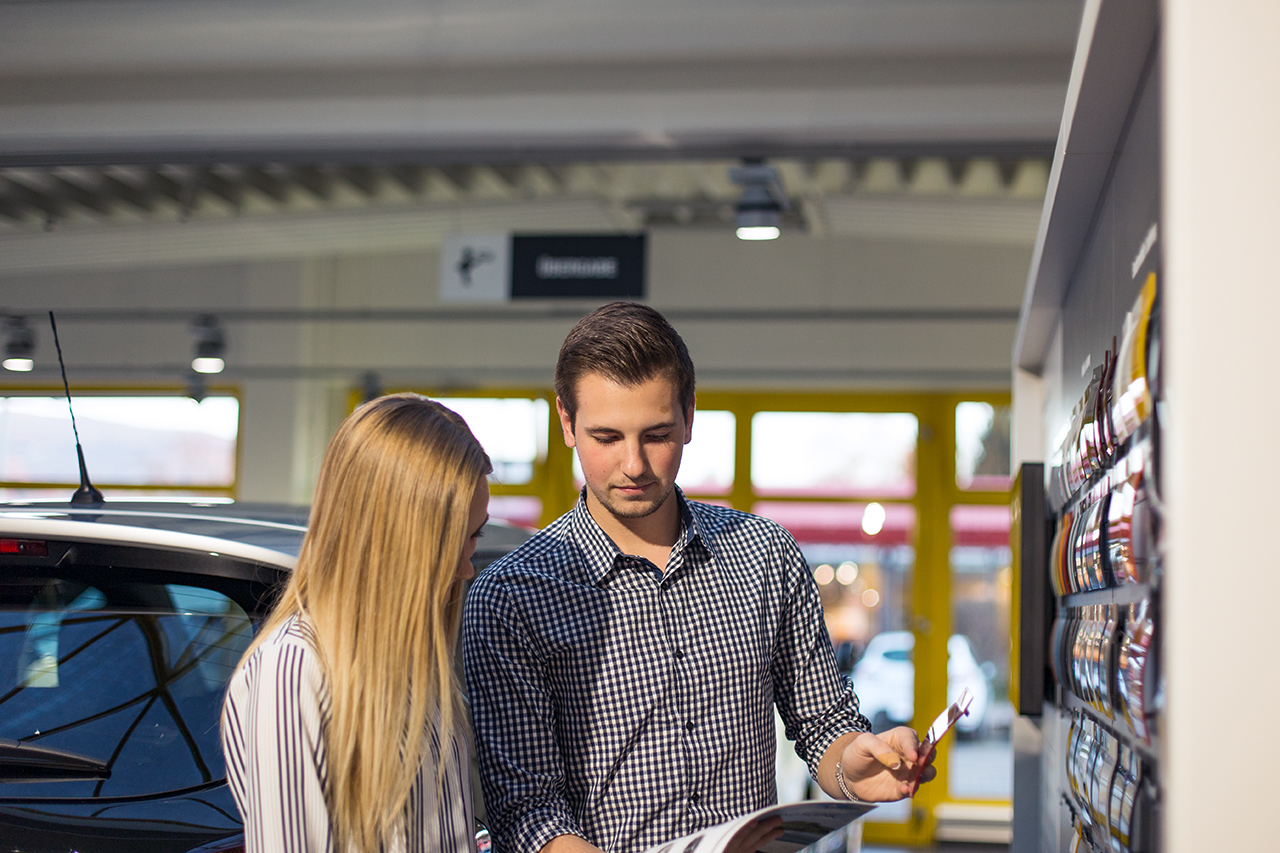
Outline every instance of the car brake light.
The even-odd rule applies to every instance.
[[[48,557],[47,543],[42,541],[11,539],[0,539],[0,554],[11,554],[23,556]]]

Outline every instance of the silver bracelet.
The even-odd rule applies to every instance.
[[[840,759],[836,761],[835,776],[840,790],[843,795],[848,801],[860,804],[873,805],[872,803],[861,799],[853,795],[847,788]]]

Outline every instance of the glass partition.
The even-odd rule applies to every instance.
[[[1010,732],[1015,711],[1008,697],[1009,675],[1011,578],[1009,539],[1010,513],[1007,505],[956,505],[950,511],[952,541],[950,555],[951,581],[952,635],[949,642],[948,682],[969,687],[976,697],[969,716],[958,724],[957,737],[950,743],[949,795],[958,799],[1010,799],[1012,792],[1012,755]]]
[[[998,491],[1008,490],[1011,482],[1011,408],[1007,406],[996,406],[983,402],[961,402],[955,408],[956,457],[955,464],[957,487],[967,491],[993,490]]]
[[[877,732],[912,720],[914,671],[910,655],[912,636],[910,630],[912,577],[915,565],[914,541],[916,522],[915,508],[909,504],[774,501],[757,503],[752,511],[778,521],[794,535],[818,585],[828,630],[841,672],[852,677],[861,708]],[[902,822],[910,817],[910,803],[880,807],[867,819],[880,822]],[[868,525],[868,513],[880,523]],[[820,792],[812,785],[810,796]]]

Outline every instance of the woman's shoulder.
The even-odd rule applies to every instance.
[[[270,658],[301,655],[305,657],[315,657],[317,645],[313,628],[307,620],[300,614],[295,613],[270,631],[258,644],[250,658]]]
[[[299,614],[295,614],[269,632],[256,647],[251,654],[242,661],[232,679],[231,692],[251,691],[263,683],[283,688],[286,683],[297,688],[307,684],[319,692],[323,683],[322,670],[312,627]]]

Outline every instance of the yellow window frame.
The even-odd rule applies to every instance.
[[[206,385],[206,396],[230,396],[236,398],[239,408],[232,483],[226,486],[194,485],[177,486],[164,484],[99,482],[93,475],[93,458],[86,458],[86,465],[93,483],[109,499],[113,493],[145,492],[166,493],[190,493],[202,496],[225,497],[238,501],[243,450],[242,437],[244,420],[243,401],[240,387],[232,384]],[[77,398],[111,396],[186,396],[185,386],[168,384],[119,385],[120,384],[79,386],[72,392],[72,405]],[[0,397],[47,397],[64,398],[66,393],[61,385],[0,386]],[[0,489],[12,489],[67,490],[68,496],[78,488],[79,482],[0,481]],[[68,429],[67,438],[68,453],[75,454],[74,435]]]

